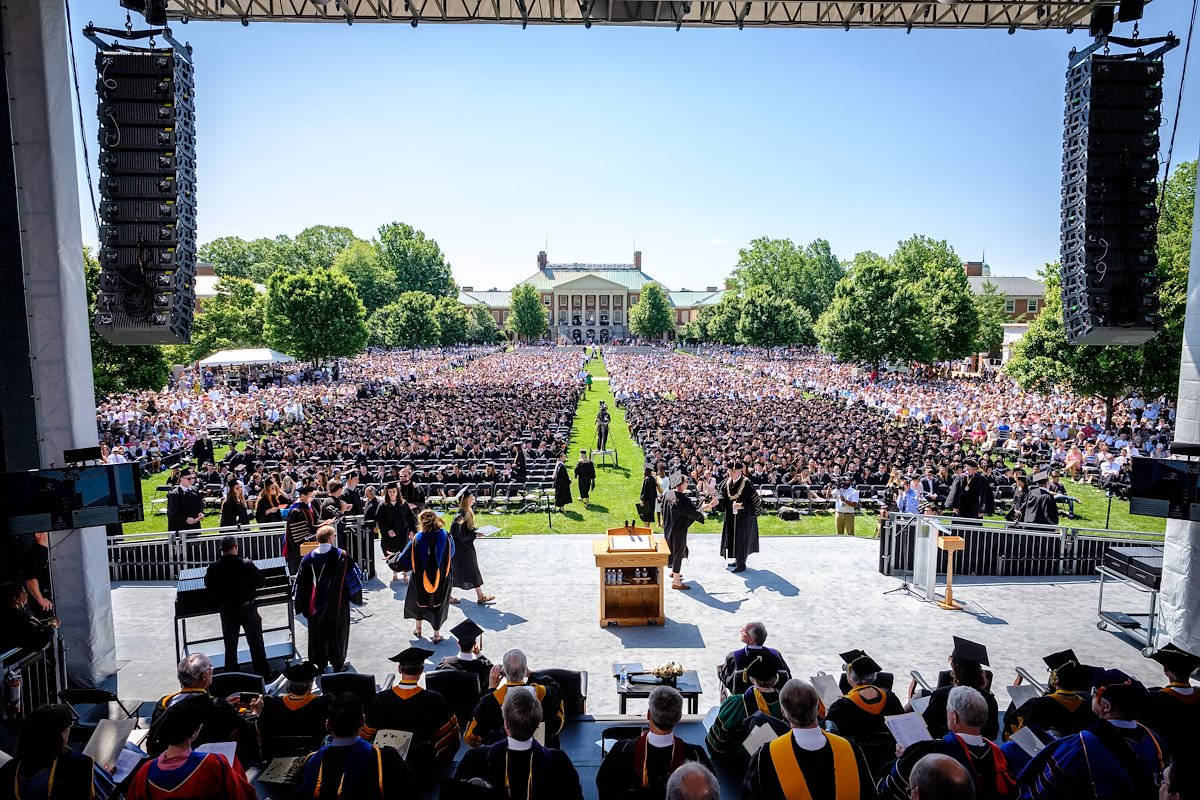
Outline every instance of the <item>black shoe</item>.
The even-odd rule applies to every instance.
[[[735,562],[729,562],[731,563],[727,564],[727,569],[733,569],[737,567],[737,563]]]
[[[732,573],[740,573],[746,570],[746,565],[740,565],[735,567],[732,571]]]

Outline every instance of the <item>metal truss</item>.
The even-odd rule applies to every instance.
[[[175,20],[278,21],[336,23],[441,23],[563,24],[725,28],[764,27],[895,28],[956,28],[1026,30],[1087,27],[1094,7],[1116,5],[1117,0],[938,0],[934,2],[848,2],[844,0],[326,0],[168,0],[168,18]]]

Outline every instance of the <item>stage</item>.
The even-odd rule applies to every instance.
[[[717,535],[690,536],[691,557],[683,567],[691,591],[666,591],[665,627],[598,627],[598,584],[590,536],[520,536],[507,540],[481,540],[476,545],[487,591],[498,599],[482,608],[473,601],[474,592],[455,591],[463,602],[453,607],[434,660],[457,650],[447,632],[466,614],[484,628],[484,654],[496,662],[506,648],[521,647],[533,668],[555,667],[586,670],[590,675],[587,709],[590,714],[615,714],[619,706],[609,665],[614,661],[639,661],[648,668],[671,659],[699,672],[702,684],[700,714],[720,699],[714,669],[726,652],[738,646],[738,632],[745,621],[760,620],[769,628],[768,644],[781,650],[796,677],[839,669],[838,653],[860,646],[896,675],[897,690],[906,688],[908,672],[915,668],[933,680],[946,663],[952,633],[984,643],[990,653],[997,697],[1005,706],[1004,687],[1012,683],[1018,664],[1044,676],[1041,656],[1070,646],[1088,663],[1122,669],[1153,685],[1163,680],[1157,664],[1142,657],[1136,645],[1095,627],[1098,580],[1090,578],[955,578],[955,597],[967,606],[964,612],[944,611],[902,593],[883,595],[900,583],[876,572],[878,541],[835,537],[764,537],[746,572],[733,576],[719,557]],[[172,626],[174,585],[113,585],[113,603],[117,640],[118,690],[122,699],[152,700],[176,686]],[[351,624],[349,659],[359,671],[385,676],[393,665],[385,659],[411,643],[412,621],[401,617],[405,583],[373,580],[366,585],[367,617]],[[1130,589],[1106,586],[1106,607],[1140,608],[1145,599]],[[189,632],[220,634],[214,617],[189,624]],[[306,630],[297,620],[297,648],[304,654]],[[644,713],[644,700],[630,702],[630,713]],[[279,609],[264,612],[264,624],[270,626]],[[380,560],[381,577],[391,575]]]

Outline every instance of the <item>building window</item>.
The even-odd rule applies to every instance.
[[[1005,304],[1005,312],[1009,314],[1015,313],[1016,304],[1014,299],[1006,299]]]
[[[622,324],[622,311],[618,310],[614,310],[612,319],[614,325],[618,325]]]
[[[623,298],[620,296],[615,296],[612,298],[613,306],[616,310],[617,309],[621,308],[623,304]]]
[[[558,302],[559,308],[564,309],[568,307],[568,298],[566,295],[558,296]]]
[[[546,307],[550,307],[552,300],[550,295],[544,295],[543,298],[543,302]]]
[[[1028,313],[1036,313],[1038,309],[1038,301],[1035,299],[1031,299],[1027,301],[1027,307]]]
[[[558,319],[560,324],[566,324],[567,320],[567,312],[564,310],[560,310]]]
[[[605,309],[609,308],[609,301],[610,299],[608,295],[601,295],[599,298],[599,304],[600,308]]]
[[[602,310],[599,315],[600,325],[605,326],[609,325],[609,315],[607,311]]]

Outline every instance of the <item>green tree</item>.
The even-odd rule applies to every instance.
[[[845,274],[840,262],[832,253],[828,240],[817,239],[802,248],[794,244],[791,240],[761,237],[751,241],[750,246],[739,250],[739,262],[730,278],[735,291],[743,292],[754,286],[768,286],[776,293],[791,300],[813,318],[819,316],[831,301],[836,284]]]
[[[328,358],[356,355],[367,343],[365,311],[348,277],[336,270],[320,269],[289,274],[281,269],[272,274],[268,280],[264,322],[265,338],[271,347],[307,361],[321,361]]]
[[[1073,346],[1068,343],[1064,332],[1060,282],[1060,264],[1049,264],[1039,273],[1046,285],[1044,308],[1031,324],[1029,329],[1014,346],[1012,356],[1005,366],[1005,370],[1022,389],[1050,394],[1057,389],[1067,389],[1080,396],[1096,396],[1105,400],[1106,424],[1111,423],[1115,402],[1140,385],[1144,360],[1142,347],[1106,346]]]
[[[368,314],[395,300],[399,294],[393,274],[382,265],[377,248],[370,243],[359,240],[353,242],[338,254],[333,263],[333,267],[347,276],[352,283]]]
[[[254,265],[259,261],[259,254],[251,243],[235,236],[228,236],[219,238],[200,246],[197,253],[198,261],[212,264],[217,275],[242,278],[251,278]]]
[[[113,345],[98,334],[93,325],[89,325],[94,386],[94,391],[98,400],[112,394],[133,391],[162,389],[166,384],[170,369],[162,347],[153,345]],[[94,319],[95,303],[98,290],[100,265],[86,245],[83,252],[89,321]]]
[[[817,322],[816,331],[820,345],[843,361],[865,363],[877,370],[886,361],[927,361],[928,330],[923,323],[923,310],[914,284],[906,280],[898,267],[874,253],[864,252],[856,256],[847,274],[838,284],[830,307]]]
[[[321,225],[307,227],[297,235],[293,244],[297,255],[308,269],[322,268],[327,269],[333,266],[337,256],[354,243],[360,241],[349,228]]]
[[[973,351],[977,353],[998,353],[1003,346],[1004,324],[1009,320],[1005,310],[1005,298],[991,282],[985,282],[980,294],[974,297],[979,324]]]
[[[440,333],[435,312],[436,298],[427,292],[403,292],[395,301],[377,310],[371,317],[370,330],[371,343],[378,346],[411,348],[438,345]]]
[[[660,285],[652,282],[645,285],[641,291],[639,301],[629,309],[629,325],[631,333],[642,339],[657,339],[674,327],[674,318],[666,293]]]
[[[1158,227],[1158,268],[1160,313],[1163,319],[1163,331],[1144,345],[1145,359],[1144,389],[1153,394],[1177,395],[1188,280],[1197,179],[1197,161],[1179,163],[1167,180]]]
[[[807,311],[797,306],[794,301],[775,292],[769,286],[757,285],[747,290],[742,304],[742,313],[737,325],[737,339],[743,343],[767,348],[788,345],[808,345],[816,343],[812,320]]]
[[[456,345],[468,341],[468,318],[466,309],[456,298],[446,297],[441,297],[436,300],[433,310],[433,314],[438,328],[440,344],[444,346]]]
[[[501,332],[490,310],[484,304],[475,304],[468,311],[467,340],[474,344],[491,344],[497,342],[501,337]]]
[[[914,282],[925,313],[928,330],[927,360],[937,362],[958,359],[971,355],[978,340],[979,326],[978,311],[963,269],[962,260],[945,240],[937,241],[925,236],[915,235],[899,243],[891,259],[903,278]]]
[[[265,296],[259,293],[252,282],[244,278],[221,277],[216,284],[217,295],[206,300],[195,317],[189,353],[185,361],[189,362],[201,359],[215,352],[226,349],[264,346],[264,324]]]
[[[457,295],[457,287],[452,277],[450,266],[435,240],[426,237],[425,233],[405,223],[393,222],[380,227],[378,233],[378,246],[381,262],[395,277],[397,287],[403,291],[424,291],[437,296],[453,297]]]
[[[534,341],[540,338],[548,328],[547,310],[543,306],[539,292],[532,285],[520,284],[512,291],[507,325],[517,336],[526,341]]]
[[[743,313],[743,299],[741,295],[733,291],[727,291],[716,305],[702,310],[700,315],[707,341],[731,345],[737,343],[737,329]]]

